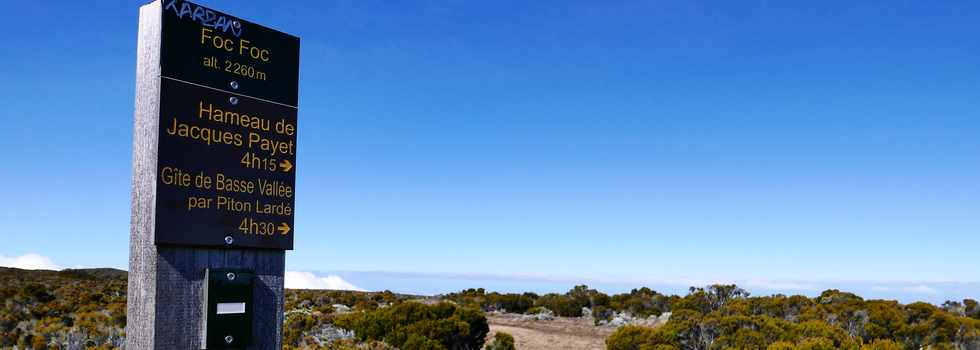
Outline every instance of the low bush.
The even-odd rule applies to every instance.
[[[483,345],[489,329],[487,321],[482,311],[445,302],[433,305],[428,305],[415,302],[402,302],[389,307],[368,311],[337,316],[334,320],[335,326],[354,331],[359,341],[381,341],[403,350],[433,349],[460,350],[480,349]]]
[[[492,341],[486,345],[485,350],[515,350],[515,341],[512,335],[504,332],[497,332],[494,336]]]
[[[806,350],[842,349],[859,350],[940,349],[969,349],[980,348],[980,322],[973,318],[969,310],[975,307],[970,299],[960,303],[948,302],[941,307],[922,302],[903,305],[895,301],[865,300],[854,294],[835,290],[828,290],[813,298],[777,295],[761,297],[749,297],[748,293],[732,285],[717,285],[704,288],[691,288],[688,295],[670,299],[671,317],[667,323],[657,328],[648,328],[637,326],[624,326],[608,337],[606,343],[609,350],[632,350],[671,347],[679,349],[739,349]]]
[[[544,307],[554,312],[556,316],[573,317],[578,317],[582,316],[582,308],[588,305],[574,298],[570,298],[565,295],[551,293],[539,297],[535,302],[535,306]]]

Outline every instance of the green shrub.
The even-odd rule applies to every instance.
[[[946,349],[964,349],[973,348],[980,344],[980,322],[970,316],[973,309],[980,308],[973,300],[965,300],[961,303],[947,302],[942,308],[925,303],[900,304],[894,301],[865,300],[855,294],[833,290],[826,291],[816,298],[777,295],[761,297],[749,297],[747,293],[732,285],[722,285],[705,288],[691,288],[690,293],[684,297],[672,296],[661,299],[672,312],[669,322],[655,329],[625,325],[607,338],[607,348],[611,350],[634,350],[671,346],[681,349],[745,349],[802,350],[847,349],[853,350]],[[640,306],[639,301],[660,299],[643,291],[635,290],[629,295],[612,296],[611,306],[618,308],[629,308],[631,304]]]
[[[842,349],[845,347],[839,347],[835,346],[834,341],[829,339],[820,337],[814,338],[808,338],[801,341],[797,346],[797,350],[829,350]]]
[[[556,316],[573,317],[578,317],[582,316],[582,308],[588,305],[581,302],[583,301],[558,294],[552,293],[541,296],[536,300],[535,305],[546,308],[554,312]]]
[[[381,341],[404,350],[419,349],[445,349],[449,350],[478,349],[482,347],[489,329],[486,319],[481,310],[444,303],[430,305],[414,302],[403,302],[390,307],[338,316],[333,323],[342,328],[354,331],[360,341]]]
[[[485,309],[502,310],[513,313],[524,313],[534,305],[535,298],[528,294],[501,294],[493,293],[487,296],[486,306]]]
[[[607,337],[605,341],[607,350],[638,350],[645,345],[651,344],[656,332],[653,328],[631,325],[627,325],[617,329],[614,333]]]
[[[788,342],[783,341],[779,341],[771,344],[765,349],[770,350],[797,350],[797,348],[795,344]]]
[[[485,350],[515,350],[515,341],[512,335],[504,332],[497,332],[494,336],[492,341],[486,345]]]
[[[876,339],[872,343],[861,346],[861,350],[904,350],[904,346],[900,343],[891,340],[887,340]]]
[[[610,299],[609,304],[610,309],[618,311],[627,311],[636,316],[643,317],[658,316],[670,309],[669,298],[648,288],[644,287],[637,289],[633,289],[630,293],[613,295]]]
[[[543,307],[539,306],[535,306],[527,310],[525,313],[530,315],[539,314],[545,312],[547,309]]]
[[[600,321],[607,320],[605,321],[611,320],[614,315],[615,315],[615,311],[607,306],[597,305],[591,309],[592,313],[593,321],[595,325],[599,325]]]
[[[401,349],[406,350],[445,350],[446,348],[444,345],[437,341],[418,334],[410,334],[403,344],[400,347]]]

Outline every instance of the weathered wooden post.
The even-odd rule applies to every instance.
[[[299,46],[299,38],[185,1],[158,0],[140,7],[138,42],[127,326],[126,349],[203,349],[224,348],[279,349],[282,343],[284,251],[293,249]]]

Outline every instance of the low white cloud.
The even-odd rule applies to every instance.
[[[29,253],[19,256],[9,257],[0,255],[0,266],[23,269],[38,270],[59,270],[62,268],[53,263],[51,259],[45,256],[34,253]]]
[[[357,287],[338,276],[334,275],[329,275],[325,277],[319,277],[310,272],[292,271],[286,271],[284,278],[285,289],[319,289],[342,290],[365,291]]]

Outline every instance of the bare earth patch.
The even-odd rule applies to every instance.
[[[499,331],[508,333],[514,336],[517,349],[522,350],[595,349],[605,349],[605,338],[610,334],[615,331],[616,327],[606,326],[593,326],[591,319],[558,317],[552,320],[522,320],[521,315],[509,314],[488,314],[487,316],[490,326],[490,340],[495,332]]]

